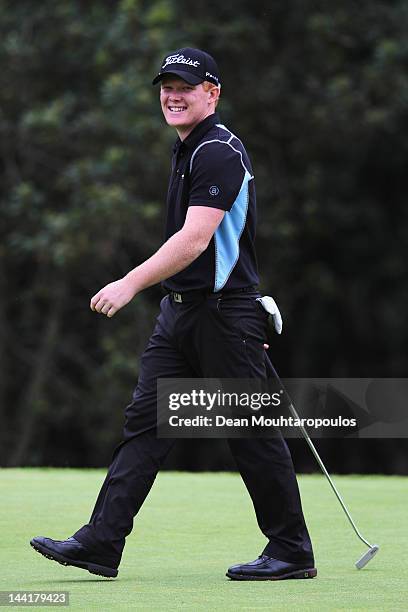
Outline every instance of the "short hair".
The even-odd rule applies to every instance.
[[[217,98],[215,102],[215,106],[217,106],[219,99],[221,89],[221,85],[218,85],[218,86],[211,82],[207,81],[203,81],[203,83],[202,83],[204,91],[208,92],[214,89],[217,89],[219,93]]]

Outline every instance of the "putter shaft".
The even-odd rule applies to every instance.
[[[305,428],[301,425],[298,425],[304,437],[317,461],[321,469],[328,480],[341,506],[354,530],[356,534],[359,538],[365,545],[371,549],[375,548],[361,535],[361,534],[357,528],[347,508],[344,503],[342,498],[334,484],[321,459],[318,453]],[[291,413],[294,418],[299,420],[300,418],[291,401],[289,404],[289,409]],[[377,548],[378,551],[378,545]]]

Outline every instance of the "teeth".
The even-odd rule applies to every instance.
[[[185,108],[187,107],[169,107],[169,110],[172,112],[181,112],[187,109]]]

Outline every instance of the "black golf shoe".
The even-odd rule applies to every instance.
[[[234,565],[228,569],[226,576],[233,580],[272,580],[295,579],[301,579],[314,578],[317,574],[317,569],[313,567],[308,567],[308,564],[298,564],[285,562],[265,555],[260,555],[256,560],[243,564]]]
[[[38,552],[47,558],[66,566],[74,566],[88,571],[93,574],[99,575],[104,577],[113,578],[118,575],[118,571],[116,567],[112,567],[113,563],[105,560],[87,548],[72,536],[63,542],[40,536],[33,538],[30,542],[31,546]]]

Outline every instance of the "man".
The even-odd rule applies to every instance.
[[[167,56],[153,84],[161,83],[160,100],[166,122],[177,130],[178,136],[174,149],[167,202],[166,241],[156,253],[121,279],[106,286],[91,299],[91,309],[110,318],[146,287],[161,281],[169,294],[162,300],[157,323],[141,361],[139,380],[131,404],[127,407],[123,440],[114,453],[112,462],[89,522],[67,540],[61,542],[39,536],[31,541],[33,547],[48,558],[104,576],[116,577],[126,537],[133,528],[133,519],[148,494],[158,471],[175,440],[157,438],[156,427],[156,383],[158,378],[218,377],[223,378],[267,378],[275,373],[265,351],[267,314],[256,300],[258,277],[254,245],[256,214],[254,178],[247,154],[240,140],[221,123],[215,111],[220,93],[219,70],[213,58],[202,50],[183,48]],[[268,541],[262,554],[253,562],[229,568],[227,574],[231,579],[248,580],[260,579],[307,578],[316,576],[311,543],[303,517],[297,484],[290,455],[284,440],[279,438],[229,439],[229,445],[253,502],[259,526]]]

